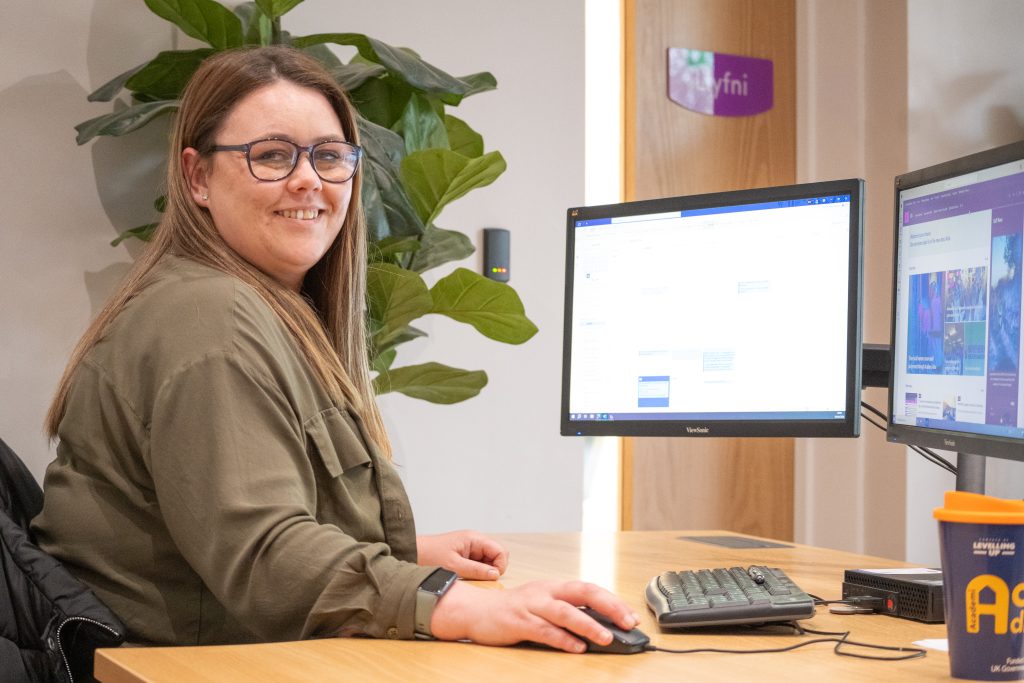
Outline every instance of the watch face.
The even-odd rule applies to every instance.
[[[434,593],[440,593],[458,577],[455,573],[444,569],[437,569],[431,574],[420,584],[419,589],[423,591]]]

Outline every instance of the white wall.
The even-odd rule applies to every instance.
[[[905,10],[902,3],[885,0],[798,0],[798,57],[797,160],[799,181],[814,181],[845,177],[865,178],[864,293],[864,341],[888,344],[892,238],[891,188],[894,175],[905,170],[906,100]],[[801,542],[892,557],[903,555],[904,449],[886,443],[882,431],[862,420],[860,439],[797,440],[795,538]],[[873,388],[862,393],[865,401],[884,411],[888,392]]]
[[[1024,53],[1017,29],[1024,24],[1024,2],[1005,0],[798,0],[798,173],[801,180],[815,180],[849,174],[867,179],[865,271],[865,341],[889,343],[893,177],[900,173],[1024,138],[1024,82],[1019,75]],[[931,510],[941,504],[942,493],[954,487],[953,477],[902,447],[886,443],[880,432],[865,423],[859,441],[803,441],[798,446],[797,493],[797,540],[935,565],[938,561],[937,534]],[[1024,493],[1024,465],[990,459],[987,490],[992,495],[1020,498]],[[865,399],[879,407],[886,406],[885,390],[866,390]]]
[[[496,91],[471,97],[455,112],[483,135],[487,147],[503,152],[510,168],[497,182],[452,204],[439,219],[440,226],[465,231],[479,244],[482,227],[504,227],[512,231],[512,281],[541,332],[521,348],[501,345],[445,318],[425,323],[432,340],[403,346],[398,359],[404,364],[431,360],[488,371],[490,383],[478,398],[457,406],[436,406],[394,395],[381,401],[422,532],[467,526],[488,530],[569,530],[581,527],[582,442],[558,437],[564,210],[583,201],[583,0],[550,3],[539,0],[482,5],[468,0],[392,0],[386,3],[339,3],[333,0],[308,0],[284,18],[284,27],[295,34],[334,31],[365,32],[388,43],[413,47],[427,60],[456,75],[491,70],[500,84]],[[0,141],[8,163],[0,166],[0,194],[4,220],[0,235],[0,308],[7,331],[0,339],[0,434],[26,461],[39,479],[52,454],[40,430],[45,409],[72,346],[132,258],[130,248],[107,245],[119,231],[150,219],[149,206],[160,178],[154,159],[138,160],[139,151],[161,141],[165,131],[158,125],[120,139],[103,139],[83,147],[75,146],[73,124],[111,110],[109,104],[86,103],[85,94],[120,72],[185,41],[137,0],[39,0],[6,8],[0,30]],[[463,265],[478,270],[478,254]]]
[[[953,0],[908,0],[908,167],[920,168],[1024,138],[1024,81],[1021,77],[1024,49],[1018,30],[1024,25],[1024,4],[1013,0],[987,0],[964,3]],[[938,538],[931,510],[942,505],[942,492],[952,488],[950,477],[918,456],[909,456],[907,471],[907,560],[936,565],[939,557]],[[1017,499],[1024,497],[1024,463],[993,459],[987,459],[986,494]],[[955,463],[956,453],[939,452]]]
[[[0,314],[5,328],[0,343],[0,436],[23,457],[39,479],[51,455],[41,428],[45,411],[70,350],[131,258],[126,248],[108,246],[118,231],[149,219],[156,174],[134,161],[138,147],[161,139],[159,127],[119,144],[107,139],[88,147],[75,146],[73,125],[110,109],[108,105],[89,104],[84,97],[95,86],[171,44],[172,31],[139,2],[104,0],[71,3],[47,0],[5,7],[0,31],[0,140],[6,163],[0,164],[0,204],[4,221],[0,233]],[[138,193],[129,181],[140,175],[150,187]],[[98,185],[95,168],[104,168],[104,181]],[[115,165],[122,170],[107,174]]]

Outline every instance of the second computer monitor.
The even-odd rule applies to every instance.
[[[1024,214],[1024,142],[1018,142],[904,174],[895,180],[895,223],[892,336],[893,364],[888,431],[889,441],[1024,461],[1024,399],[1022,326]]]
[[[568,209],[567,252],[561,429],[563,435],[683,436],[856,436],[860,431],[863,181],[853,179]]]

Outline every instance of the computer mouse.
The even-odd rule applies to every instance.
[[[624,630],[617,626],[606,616],[589,608],[584,607],[582,611],[605,627],[612,635],[612,641],[606,645],[592,642],[585,638],[582,638],[586,644],[588,653],[631,654],[644,652],[650,641],[649,637],[637,628],[630,630]]]

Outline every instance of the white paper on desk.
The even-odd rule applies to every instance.
[[[915,641],[914,644],[918,646],[945,652],[948,652],[948,639],[923,639],[925,640]]]

